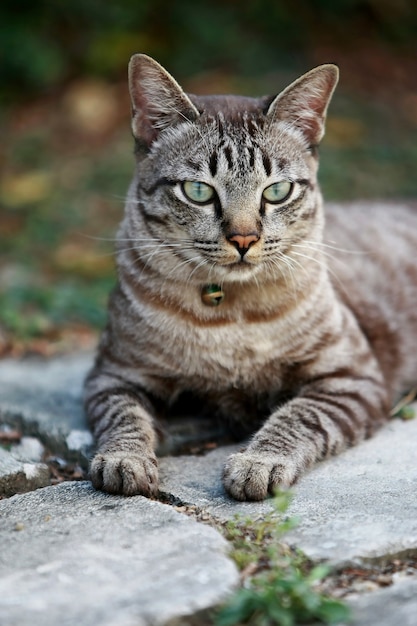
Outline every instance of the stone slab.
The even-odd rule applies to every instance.
[[[204,509],[222,521],[230,519],[237,515],[254,519],[261,517],[273,510],[270,500],[262,502],[239,502],[229,497],[224,490],[221,478],[223,466],[229,455],[238,450],[242,446],[221,446],[204,455],[192,456],[170,456],[159,459],[160,488],[163,492],[167,492],[187,504],[194,504]]]
[[[0,624],[36,625],[33,614],[43,626],[53,597],[51,625],[58,620],[65,625],[67,606],[84,612],[89,619],[81,625],[120,626],[137,626],[178,616],[169,612],[154,614],[141,594],[151,580],[159,584],[158,593],[172,604],[180,594],[181,583],[195,589],[170,551],[184,552],[187,566],[202,586],[208,556],[187,542],[191,527],[165,517],[177,513],[165,505],[140,498],[119,498],[95,492],[87,483],[72,483],[1,501],[0,512],[0,545],[7,545],[7,552],[0,551]],[[395,556],[417,554],[417,466],[416,459],[417,419],[405,422],[394,419],[373,438],[339,456],[318,465],[304,476],[293,489],[293,499],[288,514],[299,518],[298,526],[286,537],[314,560],[327,560],[337,567],[358,562],[385,561]],[[80,454],[87,462],[91,441],[82,410],[81,395],[83,379],[92,362],[91,353],[46,361],[0,361],[0,421],[21,427],[24,434],[37,436],[56,453],[80,461]],[[222,520],[238,515],[258,519],[272,510],[271,500],[261,503],[237,503],[225,494],[221,481],[222,468],[227,456],[240,446],[218,448],[202,456],[165,457],[160,459],[161,489],[181,501],[199,506]],[[388,626],[394,623],[414,624],[408,616],[415,612],[413,580],[350,601],[355,609],[355,626]],[[182,443],[207,437],[204,423],[182,423],[172,426],[165,452],[181,448]],[[211,604],[207,598],[200,603],[176,604],[178,610],[192,612]],[[224,547],[210,549],[231,568],[230,580],[236,581],[236,571],[224,554]],[[32,550],[33,545],[39,545],[43,556],[37,562]],[[148,543],[154,558],[143,556],[142,550]],[[154,522],[147,523],[149,506],[156,514]],[[114,604],[112,594],[121,580],[121,590]],[[386,603],[388,619],[384,622],[380,607]],[[226,589],[218,584],[215,603]],[[92,583],[91,602],[84,593]],[[49,587],[53,590],[47,597],[39,594]],[[161,567],[164,562],[175,564],[173,569]],[[196,564],[187,550],[195,551]],[[111,599],[108,615],[106,599]],[[147,607],[145,613],[137,607]],[[1,575],[2,563],[6,568]]]
[[[34,358],[0,360],[0,422],[19,428],[24,434],[37,437],[56,454],[62,456],[70,461],[76,461],[86,468],[93,450],[93,439],[88,427],[82,404],[82,393],[84,380],[93,363],[94,357],[93,352],[83,352],[50,359]],[[218,424],[204,418],[190,418],[180,416],[160,425],[166,436],[158,448],[158,455],[174,454],[185,447],[224,436]]]
[[[228,545],[217,531],[176,512],[172,507],[139,496],[130,498],[111,496],[95,491],[88,482],[63,484],[0,501],[0,623],[4,626],[71,626],[78,624],[85,626],[137,626],[145,624],[159,625],[175,617],[190,614],[220,602],[238,582],[236,567],[226,555]]]
[[[50,479],[49,470],[46,464],[29,462],[15,457],[9,452],[0,447],[0,497],[8,497],[18,493],[22,493],[34,490],[50,484]]]
[[[417,464],[416,459],[417,419],[405,422],[395,418],[372,438],[336,457],[319,464],[304,476],[292,490],[293,498],[288,514],[299,519],[298,525],[287,537],[288,541],[297,545],[310,557],[316,560],[327,560],[338,566],[358,561],[383,559],[387,555],[394,555],[417,550]],[[227,497],[221,484],[222,467],[228,455],[237,449],[236,447],[221,447],[202,457],[170,457],[160,461],[162,482],[160,487],[186,502],[191,502],[204,508],[222,519],[230,518],[235,514],[256,517],[271,510],[271,503],[238,503]]]
[[[28,358],[20,360],[12,359],[5,359],[0,362],[0,421],[18,428],[26,435],[39,437],[43,443],[57,454],[63,455],[69,460],[75,460],[87,466],[92,444],[92,438],[87,426],[82,407],[82,386],[84,378],[92,363],[92,353],[77,354],[55,359]]]
[[[337,565],[359,561],[383,562],[397,555],[417,553],[417,464],[416,459],[417,419],[406,421],[394,419],[372,438],[328,462],[322,463],[304,477],[298,486],[289,513],[299,518],[299,526],[287,537],[314,559],[325,559]]]
[[[22,437],[19,443],[12,445],[9,450],[11,455],[16,458],[28,462],[41,462],[45,451],[44,447],[37,438],[33,437]]]
[[[348,602],[351,607],[353,619],[348,626],[416,626],[417,622],[417,578],[412,578],[409,580],[405,580],[394,585],[371,593],[367,593]]]

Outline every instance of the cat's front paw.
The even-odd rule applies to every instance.
[[[90,471],[90,475],[93,485],[96,489],[105,491],[112,494],[119,494],[128,496],[137,495],[143,495],[148,497],[156,495],[158,491],[158,473],[156,457],[152,454],[134,454],[127,452],[120,451],[112,452],[98,453],[94,458],[91,464]]]
[[[287,457],[260,451],[253,452],[249,451],[242,451],[231,456],[226,463],[223,474],[223,480],[225,488],[232,497],[238,500],[262,500],[273,493],[279,487],[288,487],[296,480],[299,474],[296,463]]]

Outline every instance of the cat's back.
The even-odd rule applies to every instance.
[[[333,271],[343,280],[354,279],[357,287],[388,286],[388,294],[408,292],[411,296],[417,288],[417,261],[415,253],[417,245],[417,203],[357,202],[342,204],[326,204],[326,223],[324,239],[324,250]],[[382,296],[386,290],[382,290]]]
[[[325,254],[328,261],[333,283],[340,297],[355,313],[361,326],[370,339],[388,377],[398,372],[397,380],[393,381],[396,388],[403,387],[403,382],[414,385],[417,375],[417,203],[375,202],[356,202],[349,204],[330,204],[326,207]]]

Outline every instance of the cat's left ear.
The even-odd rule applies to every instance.
[[[132,127],[133,135],[148,148],[156,138],[161,130],[185,121],[193,121],[199,116],[199,112],[174,78],[158,63],[150,57],[144,54],[136,54],[131,59],[129,65],[129,85],[132,107]]]
[[[328,106],[338,80],[339,72],[337,66],[332,64],[326,64],[317,67],[304,75],[290,85],[273,100],[267,111],[267,116],[276,121],[284,121],[300,130],[310,145],[318,145],[324,134],[324,125]]]

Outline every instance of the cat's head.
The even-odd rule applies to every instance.
[[[146,239],[143,257],[148,265],[170,273],[173,279],[180,277],[195,281],[243,281],[264,272],[272,276],[287,271],[292,245],[307,239],[319,238],[322,227],[321,201],[317,183],[317,147],[323,135],[326,111],[338,78],[337,66],[322,65],[305,74],[277,96],[256,99],[236,96],[197,96],[185,94],[179,85],[156,61],[145,55],[134,55],[129,65],[129,82],[132,105],[132,129],[136,140],[137,170],[127,204],[124,234],[139,242]]]

